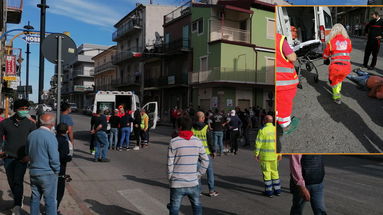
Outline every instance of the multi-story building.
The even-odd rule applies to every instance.
[[[192,19],[191,28],[191,46],[193,50],[193,72],[191,76],[191,83],[193,87],[193,104],[199,106],[203,109],[217,108],[228,110],[238,106],[243,109],[258,105],[268,109],[272,109],[272,103],[268,100],[273,100],[274,94],[274,62],[274,33],[274,5],[268,3],[257,1],[218,1],[217,5],[201,4],[194,4],[191,8]]]
[[[115,81],[112,82],[114,87],[119,90],[129,90],[134,91],[143,98],[143,92],[145,87],[143,79],[149,79],[156,78],[157,74],[161,67],[161,61],[159,58],[151,59],[144,58],[144,53],[152,53],[153,55],[158,52],[157,47],[161,46],[163,33],[163,16],[169,13],[177,7],[173,6],[145,4],[137,4],[136,8],[124,17],[114,26],[117,30],[114,32],[112,37],[113,41],[117,42],[117,50],[112,59],[112,63],[118,66],[117,76]],[[148,91],[148,95],[150,99],[159,100],[158,96],[155,95]],[[141,78],[145,76],[146,74],[147,78]]]
[[[108,49],[109,46],[98,45],[92,44],[83,44],[78,47],[78,55],[76,60],[72,63],[64,68],[63,72],[62,93],[63,99],[72,103],[76,103],[79,109],[84,109],[88,106],[92,105],[95,92],[94,91],[94,61],[91,59],[95,56]]]
[[[383,15],[383,7],[334,7],[330,9],[332,9],[333,23],[341,23],[346,26],[350,26],[350,31],[353,35],[354,34],[364,35],[364,28],[367,23],[371,20],[371,13],[375,11],[379,13],[382,17]],[[361,31],[356,33],[355,30],[355,26],[360,26],[357,28],[362,30]]]
[[[108,49],[93,57],[92,59],[94,62],[94,77],[95,89],[96,91],[103,90],[115,90],[115,89],[112,84],[113,81],[113,83],[117,81],[116,74],[117,70],[117,66],[113,64],[112,63],[112,56],[115,54],[116,50],[116,46],[113,46]]]

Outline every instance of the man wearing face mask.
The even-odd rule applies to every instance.
[[[28,118],[29,114],[29,102],[23,99],[21,100],[16,100],[13,105],[15,113],[14,115],[0,123],[0,137],[5,136],[5,140],[4,153],[5,151],[4,165],[6,172],[8,182],[11,189],[14,200],[14,207],[12,210],[13,214],[21,214],[21,209],[23,197],[23,183],[28,161],[29,160],[26,154],[25,148],[28,134],[36,129],[36,125]]]

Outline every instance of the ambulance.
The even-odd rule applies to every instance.
[[[297,28],[298,37],[298,41],[302,42],[306,42],[312,40],[320,40],[322,43],[324,45],[328,39],[329,34],[333,25],[331,13],[330,9],[327,7],[323,7],[318,6],[314,7],[277,7],[277,32],[285,36],[286,36],[287,40],[290,45],[294,44],[291,34],[291,25]]]
[[[158,119],[158,102],[150,102],[142,106],[141,105],[138,96],[134,92],[130,91],[98,91],[95,96],[93,108],[93,113],[95,113],[99,110],[103,111],[108,110],[112,112],[116,109],[121,105],[125,106],[125,110],[131,110],[133,115],[134,111],[141,108],[145,109],[149,117],[149,125],[150,129],[155,129]]]

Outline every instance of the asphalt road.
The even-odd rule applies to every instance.
[[[167,127],[159,127],[151,133],[151,143],[149,148],[143,150],[123,152],[112,151],[107,155],[111,159],[111,163],[95,163],[89,153],[89,124],[90,118],[86,116],[73,114],[75,125],[75,157],[68,167],[69,174],[74,178],[70,185],[71,194],[83,208],[84,214],[97,214],[108,215],[131,214],[160,215],[168,213],[165,205],[169,202],[169,191],[166,173],[167,147],[171,130]],[[265,214],[272,215],[288,214],[291,206],[292,196],[289,192],[289,177],[288,156],[280,162],[280,172],[283,190],[282,196],[271,199],[262,196],[263,183],[259,166],[252,156],[252,152],[248,149],[240,149],[238,156],[224,156],[214,160],[214,167],[216,179],[216,189],[221,195],[213,198],[205,196],[201,197],[204,213],[208,215],[232,215],[237,214],[244,215]],[[370,159],[366,157],[336,156],[326,156],[325,196],[328,214],[381,214],[383,210],[382,202],[383,198],[383,159]],[[191,206],[185,198],[181,210],[183,214],[190,214]],[[206,181],[203,181],[203,192],[207,191]],[[304,214],[312,214],[309,205]]]
[[[281,138],[282,153],[379,153],[383,152],[383,137],[382,128],[383,122],[382,107],[382,101],[368,97],[367,92],[358,89],[354,83],[346,79],[343,83],[342,90],[342,104],[340,105],[333,103],[331,95],[331,88],[328,82],[328,66],[324,65],[322,59],[315,63],[319,71],[319,83],[314,82],[314,72],[303,71],[302,91],[299,88],[294,102],[293,115],[301,119],[298,130],[291,134]],[[353,68],[359,68],[363,62],[365,44],[367,40],[361,39],[353,39],[353,51],[351,56]],[[368,71],[374,74],[383,75],[383,47],[382,45],[375,71]]]

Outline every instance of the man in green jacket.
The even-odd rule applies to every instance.
[[[256,159],[260,164],[263,175],[265,186],[265,195],[271,198],[273,194],[279,196],[281,192],[281,188],[279,176],[278,171],[278,161],[281,160],[281,156],[276,154],[276,130],[273,124],[273,117],[267,114],[264,119],[265,121],[265,126],[259,130],[256,140],[256,145],[254,153]]]

